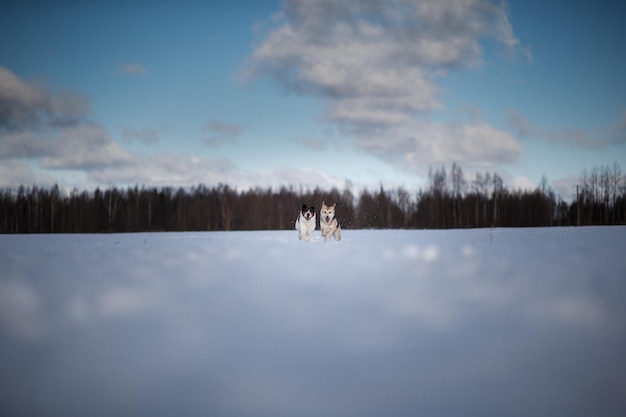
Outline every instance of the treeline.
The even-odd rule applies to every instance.
[[[585,169],[579,179],[579,183],[572,191],[574,198],[570,205],[551,189],[545,176],[536,190],[510,190],[504,187],[502,178],[496,173],[476,173],[474,180],[466,180],[461,168],[455,163],[449,172],[444,168],[429,171],[429,187],[427,191],[418,193],[416,212],[417,219],[415,227],[436,228],[493,227],[530,227],[592,225],[613,225],[626,223],[626,180],[618,163],[614,163],[613,167],[605,166],[595,167],[589,171]]]
[[[469,181],[456,163],[449,171],[444,166],[430,171],[428,188],[411,195],[404,187],[386,191],[382,186],[376,191],[364,190],[356,197],[347,186],[344,190],[296,190],[292,187],[271,188],[240,191],[223,184],[211,187],[200,185],[191,188],[147,187],[97,189],[92,192],[73,190],[68,196],[56,185],[50,188],[32,187],[7,188],[0,190],[0,233],[90,233],[113,232],[269,230],[292,229],[299,209],[305,203],[319,207],[323,200],[337,203],[339,220],[344,228],[441,228],[508,227],[618,224],[626,224],[626,182],[619,166],[616,162],[611,168],[603,166],[583,171],[572,202],[568,204],[549,187],[545,176],[539,188],[532,190],[508,190],[497,173],[478,173]]]

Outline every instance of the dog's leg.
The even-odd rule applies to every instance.
[[[324,235],[324,241],[327,242],[329,241],[331,237],[335,232],[336,228],[333,226],[329,226],[328,228],[327,226],[326,232]]]
[[[341,239],[341,228],[338,226],[335,231],[334,234],[335,239],[338,241],[342,240]]]

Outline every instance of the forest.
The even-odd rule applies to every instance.
[[[428,187],[412,193],[403,188],[391,189],[363,190],[357,196],[347,187],[342,190],[297,190],[293,187],[261,188],[240,191],[225,184],[210,186],[202,184],[188,188],[159,187],[155,188],[138,187],[118,188],[113,186],[103,190],[63,192],[57,185],[48,188],[36,186],[0,189],[0,234],[29,233],[105,233],[173,231],[292,230],[300,207],[305,203],[319,207],[323,201],[337,204],[338,218],[343,228],[377,228],[382,229],[405,228],[433,228],[528,227],[626,224],[626,179],[617,161],[611,166],[602,166],[582,171],[571,204],[555,194],[544,177],[540,186],[533,190],[508,190],[497,173],[476,173],[474,179],[468,180],[459,165],[430,169]]]

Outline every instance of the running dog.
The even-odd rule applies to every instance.
[[[301,211],[299,213],[295,223],[295,228],[298,232],[298,239],[301,240],[310,241],[312,237],[312,234],[316,227],[316,220],[315,207],[304,204]]]
[[[329,241],[331,236],[334,236],[335,240],[340,241],[341,239],[341,229],[338,221],[335,217],[335,213],[336,203],[329,206],[324,202],[322,204],[321,211],[320,224],[321,232],[325,242]]]

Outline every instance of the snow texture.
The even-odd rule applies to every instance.
[[[626,227],[592,227],[424,231],[344,230],[342,242],[323,242],[318,230],[310,243],[297,240],[297,231],[124,234],[102,235],[0,235],[0,416],[271,416],[534,416],[626,416]]]

